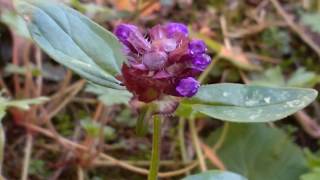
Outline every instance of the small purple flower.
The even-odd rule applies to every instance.
[[[188,78],[181,79],[179,83],[176,88],[176,90],[181,96],[186,97],[191,97],[196,94],[200,85],[198,81],[192,77],[188,77]]]
[[[176,35],[181,34],[185,36],[188,36],[188,29],[186,25],[185,27],[185,25],[181,23],[176,23],[172,22],[167,24],[166,25],[166,29],[168,37],[174,37]]]
[[[200,40],[191,40],[188,36],[188,28],[184,24],[171,22],[164,25],[157,25],[148,30],[144,36],[140,31],[138,27],[128,24],[122,24],[117,27],[114,32],[122,43],[129,62],[122,66],[122,74],[120,78],[123,82],[127,89],[133,93],[135,97],[144,102],[149,102],[161,98],[165,95],[184,97],[191,97],[196,93],[200,85],[195,78],[210,64],[211,59],[206,53],[207,49],[205,43]]]
[[[211,57],[206,54],[199,54],[195,56],[192,59],[192,68],[200,71],[204,71],[211,62]]]
[[[202,40],[193,40],[189,42],[189,47],[188,45],[189,51],[189,53],[192,55],[202,54],[206,53],[207,49],[207,48],[205,44]]]

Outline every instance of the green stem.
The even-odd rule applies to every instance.
[[[195,148],[197,156],[199,162],[200,168],[202,172],[207,171],[207,167],[204,156],[202,150],[200,146],[199,138],[197,132],[195,124],[195,119],[193,116],[189,121],[189,123],[193,144]]]
[[[213,148],[214,151],[217,152],[217,150],[221,147],[225,140],[226,136],[228,132],[229,127],[229,123],[227,122],[225,122],[223,127],[222,132],[217,142],[216,143]]]
[[[178,131],[179,141],[181,154],[183,163],[184,163],[188,162],[188,158],[187,153],[185,146],[184,127],[185,129],[185,120],[184,118],[180,118],[179,121]]]
[[[5,135],[2,124],[0,122],[0,178],[2,174],[2,169],[4,157],[4,153],[5,141]]]
[[[148,180],[157,180],[158,171],[159,167],[160,157],[159,159],[160,153],[160,148],[161,124],[161,120],[158,114],[154,116],[153,129],[153,136],[152,149],[151,164],[148,177]]]

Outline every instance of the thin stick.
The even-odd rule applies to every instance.
[[[78,176],[78,180],[85,180],[84,175],[85,177],[84,172],[81,166],[78,166],[77,172]]]
[[[224,171],[226,170],[225,166],[218,156],[214,150],[213,150],[207,145],[201,142],[201,146],[203,149],[207,158],[211,161],[211,163],[219,169]]]
[[[228,132],[229,128],[229,123],[225,122],[227,123],[224,123],[224,124],[221,135],[220,136],[216,143],[213,147],[213,149],[215,152],[221,147],[224,142]]]
[[[151,164],[148,177],[148,180],[157,180],[158,178],[157,179],[158,174],[160,157],[160,145],[161,127],[161,119],[158,114],[154,116],[153,127],[153,134],[152,149]]]
[[[28,180],[28,174],[30,161],[32,150],[33,142],[33,138],[32,134],[28,133],[27,136],[27,140],[25,149],[25,153],[22,173],[21,180]]]
[[[306,34],[303,29],[301,29],[285,11],[281,6],[279,2],[276,0],[270,0],[277,11],[277,12],[287,23],[294,32],[299,35],[301,39],[311,47],[317,54],[320,58],[320,47],[313,41],[311,37]]]
[[[202,150],[200,146],[199,138],[197,132],[195,124],[195,120],[192,116],[189,121],[189,125],[191,133],[191,135],[194,147],[195,147],[196,152],[200,167],[200,168],[202,172],[207,171],[207,168],[204,156]]]

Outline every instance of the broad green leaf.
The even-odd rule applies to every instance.
[[[92,82],[106,87],[115,88],[122,88],[119,81],[114,76],[121,73],[121,65],[126,60],[121,50],[121,45],[114,35],[78,12],[70,8],[52,1],[28,0],[16,1],[16,6],[18,11],[25,20],[31,35],[35,42],[50,56],[55,60],[71,69],[83,77]]]
[[[251,180],[298,180],[300,176],[307,171],[306,161],[300,148],[292,142],[293,140],[286,134],[282,131],[276,128],[271,128],[263,124],[241,124],[231,123],[229,127],[222,146],[216,152],[228,170],[238,173]],[[209,145],[215,144],[222,133],[222,129],[219,130],[212,133],[209,137],[207,141]]]
[[[183,180],[247,180],[247,179],[237,174],[231,172],[225,171],[211,170],[206,172],[194,175],[191,175],[187,177],[183,178]]]
[[[292,88],[280,88],[257,86],[244,85],[240,84],[223,83],[221,84],[214,84],[201,86],[197,94],[191,98],[183,101],[184,104],[188,104],[195,110],[211,117],[226,121],[239,122],[266,122],[278,120],[286,117],[302,109],[312,102],[316,97],[318,93],[314,89]]]
[[[98,99],[106,105],[111,106],[111,105],[120,104],[128,104],[131,99],[133,95],[128,91],[127,90],[123,90],[111,89],[107,88],[92,84],[91,84],[87,86],[85,90],[88,92],[98,95]]]

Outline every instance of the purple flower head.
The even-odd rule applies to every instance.
[[[207,49],[206,45],[205,44],[202,40],[193,40],[189,42],[189,46],[188,46],[190,54],[193,55],[202,54],[206,53]]]
[[[122,65],[122,76],[120,77],[127,89],[133,93],[135,97],[141,101],[148,102],[159,99],[166,95],[182,97],[192,97],[197,91],[200,85],[195,78],[207,67],[211,59],[206,53],[207,49],[203,41],[199,40],[191,40],[188,36],[188,29],[184,24],[178,23],[170,23],[163,25],[157,25],[146,31],[144,35],[139,31],[139,28],[133,25],[125,24],[120,25],[114,30],[115,34],[122,43],[124,47],[124,51],[128,59],[128,64]]]
[[[192,68],[200,71],[204,71],[211,62],[211,57],[206,54],[199,54],[195,56],[192,59]]]
[[[176,35],[180,34],[186,36],[188,36],[188,30],[187,26],[183,25],[185,24],[172,22],[167,24],[166,25],[166,29],[168,37],[174,37]]]
[[[179,94],[180,95],[184,97],[191,97],[196,94],[200,85],[198,81],[192,77],[186,77],[188,78],[181,79],[176,88],[176,90]]]

